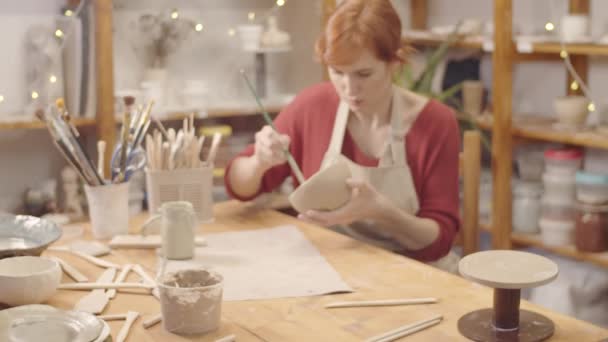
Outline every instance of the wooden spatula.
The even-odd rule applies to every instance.
[[[92,291],[77,302],[73,309],[88,312],[94,314],[98,314],[102,313],[108,303],[109,299],[105,292],[107,290],[101,289],[97,289]],[[97,280],[97,282],[108,283],[112,282],[116,274],[116,268],[107,268]]]

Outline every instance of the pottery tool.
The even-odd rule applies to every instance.
[[[116,235],[109,241],[109,246],[114,249],[153,249],[161,247],[161,235]],[[195,246],[199,247],[208,245],[204,236],[195,236]]]
[[[98,156],[97,167],[97,171],[102,179],[105,179],[104,168],[104,157],[106,146],[106,142],[100,139],[97,143],[97,150]]]
[[[408,299],[386,300],[362,301],[349,301],[330,303],[324,306],[326,308],[335,308],[358,307],[388,306],[412,305],[421,304],[429,304],[438,302],[436,298],[417,298],[413,299]]]
[[[213,136],[212,142],[206,162],[209,163],[213,163],[215,159],[217,152],[218,148],[222,138],[222,134],[218,132],[215,132]]]
[[[145,289],[149,290],[155,288],[155,285],[138,283],[121,283],[103,282],[105,283],[97,282],[92,283],[64,283],[59,285],[57,289],[68,290],[84,290],[107,289]]]
[[[96,241],[77,240],[69,244],[67,247],[72,251],[80,252],[91,256],[98,257],[110,254],[111,250],[106,244]]]
[[[84,259],[97,266],[104,268],[115,268],[117,269],[121,267],[116,264],[110,262],[81,252],[75,251],[67,247],[62,246],[62,247],[56,246],[58,247],[49,247],[48,250],[57,251],[64,251],[72,253]]]
[[[118,334],[116,340],[118,342],[124,342],[126,339],[130,331],[130,329],[132,325],[139,316],[139,312],[131,311],[127,312],[127,316],[126,320]]]
[[[117,176],[113,179],[114,183],[118,183],[124,181],[126,177],[127,157],[127,153],[129,145],[129,128],[131,120],[131,113],[126,110],[123,116],[123,121],[121,135],[121,141],[119,145],[120,151],[120,158],[119,160],[120,170]]]
[[[367,342],[388,342],[393,341],[420,331],[437,324],[440,323],[443,317],[442,315],[435,315],[433,317],[400,327],[396,329],[392,330],[380,335],[375,336],[365,341]]]
[[[63,260],[57,257],[51,256],[50,258],[58,262],[62,268],[63,271],[71,278],[77,282],[87,282],[88,278],[74,267]]]
[[[142,326],[145,328],[143,329],[147,329],[157,324],[162,321],[162,314],[160,313],[157,314],[143,321]]]
[[[106,321],[107,321],[126,320],[128,315],[129,314],[126,313],[122,314],[118,314],[102,315],[98,315],[97,318]]]
[[[268,125],[276,132],[279,133],[272,119],[262,104],[260,99],[251,83],[243,70],[241,70],[241,74],[243,77],[249,89],[256,101],[266,123]],[[285,147],[284,151],[289,165],[296,178],[300,184],[304,183],[305,179],[298,165],[289,150]]]
[[[124,282],[128,274],[131,270],[133,266],[134,265],[128,264],[127,264],[122,267],[120,272],[119,274],[116,278],[114,282],[116,283],[120,283]],[[109,289],[106,293],[107,297],[110,299],[114,298],[116,294],[116,289]]]
[[[160,294],[158,289],[156,286],[156,282],[151,276],[150,277],[140,264],[135,264],[133,267],[134,272],[135,272],[147,283],[154,286],[154,287],[151,292],[154,297],[159,300],[160,300]]]
[[[94,314],[99,314],[103,312],[108,303],[109,299],[106,294],[104,289],[95,289],[88,294],[80,299],[76,304],[74,308],[75,310],[87,312]],[[110,268],[105,270],[102,274],[97,280],[97,282],[102,283],[112,282],[116,274],[116,269]]]
[[[236,341],[236,335],[232,334],[233,335],[229,335],[216,340],[214,341],[217,342],[232,342]]]
[[[71,122],[71,117],[69,113],[66,109],[65,106],[64,99],[62,98],[58,98],[55,103],[58,110],[59,110],[61,117],[69,126],[71,130],[75,137],[80,137],[79,133],[75,127]]]

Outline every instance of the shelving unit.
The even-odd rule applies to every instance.
[[[35,121],[29,120],[10,121],[0,122],[0,131],[6,130],[25,129],[39,129],[46,128],[46,124],[36,119]],[[76,118],[71,121],[75,127],[91,127],[95,126],[96,120],[93,118]]]
[[[608,136],[594,131],[565,131],[555,128],[552,120],[528,116],[514,115],[512,108],[513,80],[512,76],[513,68],[516,63],[534,60],[558,60],[563,48],[557,42],[539,42],[525,43],[514,41],[512,33],[513,0],[494,0],[494,40],[490,43],[480,38],[465,38],[455,43],[453,47],[471,49],[492,53],[493,63],[493,114],[475,119],[478,127],[492,132],[493,139],[492,150],[493,196],[492,202],[493,222],[482,226],[483,230],[491,232],[493,247],[499,249],[509,249],[513,247],[533,247],[578,260],[588,262],[608,268],[608,253],[585,253],[577,251],[574,246],[548,246],[543,243],[539,235],[527,235],[512,232],[512,196],[511,191],[513,138],[550,142],[587,147],[608,149]],[[412,2],[412,18],[414,34],[404,34],[414,46],[436,46],[444,42],[443,38],[423,33],[427,26],[421,16],[425,19],[428,12],[423,0]],[[588,75],[588,56],[608,56],[608,45],[600,44],[565,44],[574,67],[586,83]],[[589,0],[569,0],[569,12],[589,14]],[[573,80],[569,75],[565,90],[570,94],[579,93],[571,90],[569,86]],[[422,8],[420,12],[415,11]]]

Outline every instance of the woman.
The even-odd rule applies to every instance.
[[[228,193],[239,200],[249,200],[280,185],[291,173],[282,150],[288,147],[307,178],[335,160],[347,160],[353,174],[360,175],[347,181],[352,191],[351,201],[335,211],[301,213],[299,218],[325,226],[339,226],[350,235],[425,262],[435,262],[441,259],[440,267],[447,269],[455,265],[446,258],[459,227],[458,178],[459,130],[453,112],[443,104],[392,85],[392,77],[405,60],[406,45],[402,44],[400,19],[388,0],[344,0],[329,20],[325,31],[317,41],[316,52],[318,59],[327,67],[331,82],[313,86],[303,91],[276,119],[277,134],[268,125],[256,133],[254,145],[250,146],[231,162],[226,172],[225,181]]]

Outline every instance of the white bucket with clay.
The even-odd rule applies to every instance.
[[[223,288],[223,277],[218,273],[204,269],[186,269],[162,275],[158,281],[163,327],[171,333],[187,335],[206,333],[217,329],[220,323]]]

